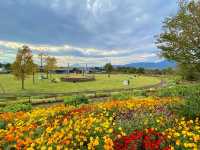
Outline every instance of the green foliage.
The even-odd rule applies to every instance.
[[[40,137],[45,129],[41,127],[38,128],[37,127],[33,134],[33,137]]]
[[[2,120],[0,120],[0,129],[5,129],[6,127],[6,122]]]
[[[186,117],[187,118],[195,119],[196,117],[200,117],[200,96],[198,95],[193,95],[189,97],[185,100],[185,102],[180,109],[178,113],[181,115]]]
[[[30,104],[16,103],[18,104],[11,104],[6,106],[1,110],[4,112],[13,112],[24,111],[28,111],[32,109],[32,105]]]
[[[108,74],[112,72],[113,68],[113,67],[111,63],[107,63],[104,67],[104,68]]]
[[[110,99],[117,100],[127,100],[131,98],[131,97],[130,93],[120,93],[112,95],[112,98]]]
[[[200,29],[200,2],[198,1],[191,1],[187,2],[185,1],[181,1],[179,5],[179,10],[176,15],[172,17],[168,17],[165,21],[163,27],[164,27],[163,31],[159,36],[157,40],[157,47],[161,49],[161,55],[167,59],[175,61],[182,65],[182,69],[181,70],[183,78],[191,80],[195,80],[199,76],[200,72],[200,57],[199,53],[200,49],[199,45],[200,43],[199,33]]]
[[[111,99],[118,100],[126,100],[130,99],[134,97],[145,97],[149,96],[149,91],[145,90],[134,90],[131,92],[125,92],[114,94],[112,95]]]
[[[5,70],[10,71],[11,69],[11,65],[12,64],[8,63],[3,64],[5,63],[0,63],[0,68],[5,68]]]
[[[174,86],[176,87],[162,89],[158,91],[158,96],[165,97],[170,97],[168,96],[175,97],[182,97],[183,101],[184,102],[180,105],[172,106],[169,108],[171,109],[181,116],[188,118],[193,119],[200,116],[200,85],[189,85],[185,86]]]
[[[133,93],[134,96],[142,96],[146,97],[147,95],[147,91],[145,90],[135,90]]]
[[[200,85],[179,85],[181,86],[177,86],[166,88],[165,88],[158,90],[157,95],[157,96],[162,97],[171,97],[176,96],[183,97],[185,98],[190,97],[194,95],[198,95],[200,92]]]
[[[88,104],[89,102],[88,98],[84,97],[86,96],[79,95],[81,96],[77,95],[79,96],[74,96],[64,99],[64,104],[66,105],[70,105],[77,106],[83,104]]]
[[[186,64],[182,64],[178,65],[178,72],[182,77],[184,80],[192,81],[199,80],[200,78],[200,73],[198,69],[195,67],[197,67],[196,65]]]
[[[139,67],[137,71],[137,73],[142,74],[146,73],[145,72],[145,69],[141,67]]]
[[[50,100],[49,98],[48,103],[52,103],[56,100],[51,99]]]
[[[134,97],[147,97],[148,95],[146,90],[135,90],[132,92],[125,92],[114,94],[112,95],[111,99],[116,100],[126,100],[130,99]]]
[[[200,2],[191,1],[187,3],[183,2],[179,3],[180,8],[176,15],[172,17],[168,17],[165,21],[163,27],[164,27],[163,32],[159,36],[157,40],[157,46],[162,50],[161,55],[168,59],[174,60],[180,63],[193,64],[199,64],[200,60],[199,49],[200,51],[199,46],[200,42],[199,35],[200,25],[199,27],[200,13]]]
[[[170,75],[174,74],[174,69],[170,67],[166,68],[162,70],[163,74]]]

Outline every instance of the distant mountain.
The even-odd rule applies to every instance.
[[[70,64],[70,67],[81,68],[86,66],[84,64],[84,66],[80,64],[76,63],[78,64]]]
[[[146,62],[132,63],[124,65],[122,66],[127,67],[133,67],[137,68],[141,67],[147,69],[164,69],[169,67],[174,68],[176,67],[176,63],[171,61],[168,61],[164,60],[166,61],[154,62]]]

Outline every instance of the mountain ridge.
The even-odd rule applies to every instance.
[[[133,63],[122,65],[120,66],[125,67],[133,67],[138,68],[142,67],[140,68],[151,69],[161,69],[170,68],[168,67],[174,68],[176,67],[176,63],[172,61],[171,61],[163,60],[165,61],[155,62],[143,62]]]

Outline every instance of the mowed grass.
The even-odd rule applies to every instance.
[[[109,89],[126,88],[131,87],[129,88],[136,87],[141,87],[143,86],[156,84],[160,82],[160,79],[155,77],[144,76],[140,76],[134,77],[134,75],[126,75],[122,74],[118,75],[111,75],[110,79],[106,74],[103,74],[95,75],[96,81],[85,82],[79,83],[73,83],[65,82],[53,83],[49,80],[39,80],[39,74],[37,74],[35,78],[36,81],[35,86],[32,81],[32,76],[31,76],[25,80],[25,90],[21,90],[21,81],[16,79],[12,74],[9,74],[5,75],[0,75],[0,88],[1,88],[0,93],[2,93],[2,89],[1,87],[3,87],[6,93],[15,93],[19,94],[32,93],[38,93],[46,92],[50,93],[67,92],[76,92],[90,90],[104,90]],[[130,85],[128,86],[123,85],[123,81],[129,79],[130,81]],[[59,78],[67,75],[53,75],[52,78]]]

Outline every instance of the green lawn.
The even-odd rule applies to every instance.
[[[36,83],[34,86],[32,82],[32,77],[27,78],[25,82],[25,86],[26,90],[21,90],[21,81],[15,79],[14,75],[8,74],[10,75],[0,75],[0,86],[3,87],[6,93],[23,93],[42,92],[46,92],[50,93],[57,92],[71,92],[78,91],[93,90],[110,89],[123,88],[128,87],[123,85],[123,81],[129,79],[130,83],[129,87],[141,87],[147,85],[155,84],[160,82],[160,79],[158,78],[153,77],[141,76],[134,77],[134,75],[112,75],[109,79],[106,74],[99,75],[95,75],[96,79],[96,81],[87,82],[79,83],[73,83],[63,82],[55,83],[51,83],[50,80],[39,80],[39,73],[36,77]],[[54,78],[59,78],[64,76],[66,75],[53,75]],[[0,93],[2,93],[1,89]]]

